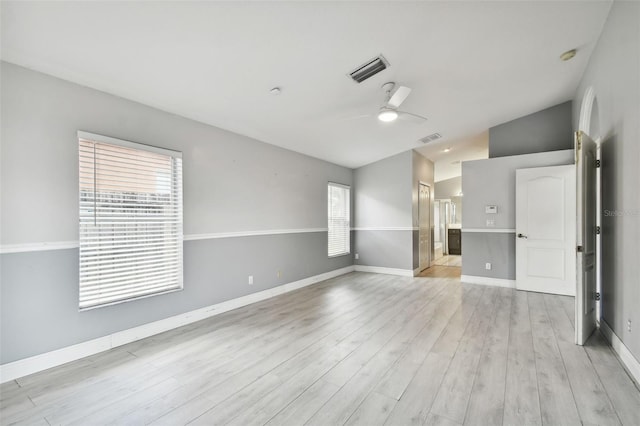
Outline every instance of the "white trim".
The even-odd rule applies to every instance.
[[[636,383],[640,383],[640,363],[626,346],[603,319],[600,320],[600,329],[605,337],[610,343],[612,348],[617,354],[631,376],[635,379]]]
[[[210,239],[242,237],[286,234],[303,233],[328,232],[328,228],[305,228],[301,229],[282,229],[250,231],[244,231],[220,233],[192,234],[182,236],[184,241]],[[40,242],[19,244],[5,244],[0,246],[0,254],[53,250],[79,248],[79,241]]]
[[[5,244],[0,246],[0,254],[28,252],[39,251],[56,250],[78,248],[79,246],[79,241],[59,241],[57,242],[42,242],[34,243],[12,244]]]
[[[326,232],[328,232],[328,228],[302,228],[298,229],[276,229],[266,230],[244,231],[212,233],[194,234],[183,235],[183,241],[228,238],[288,234]],[[6,244],[0,245],[0,254],[54,250],[79,248],[79,241],[74,241],[40,242],[16,244]],[[419,229],[416,227],[364,227],[360,228],[351,228],[351,231],[413,231]]]
[[[590,85],[584,93],[581,105],[578,127],[579,130],[587,134],[590,134],[592,110],[595,97],[594,89]]]
[[[515,229],[505,228],[464,228],[463,227],[462,232],[467,233],[515,233],[516,231]]]
[[[466,283],[483,285],[503,287],[510,288],[516,288],[516,282],[515,280],[495,278],[487,277],[477,276],[461,275],[461,282]]]
[[[333,186],[342,188],[351,190],[351,186],[346,184],[339,183],[330,181],[327,182],[328,186]]]
[[[164,155],[170,156],[176,158],[182,158],[182,152],[164,148],[120,139],[78,130],[77,137],[84,140],[103,143],[120,146],[137,149],[142,149]]]
[[[414,277],[414,271],[412,270],[393,268],[382,267],[362,265],[355,265],[355,271],[360,272],[368,272],[373,273],[394,275],[410,277]]]
[[[419,230],[419,228],[417,227],[354,227],[356,228],[351,228],[352,231],[412,231]]]
[[[5,382],[54,367],[113,348],[176,328],[279,295],[355,271],[353,265],[331,271],[262,291],[160,320],[60,349],[5,364],[0,365],[0,384]]]
[[[328,232],[328,228],[303,228],[301,229],[279,229],[267,230],[245,231],[217,233],[195,234],[190,234],[183,237],[184,241],[209,239],[230,238],[240,237],[255,236],[273,235],[286,234],[305,233],[324,232]]]

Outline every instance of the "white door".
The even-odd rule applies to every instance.
[[[523,290],[566,295],[575,295],[576,287],[576,260],[575,256],[576,230],[575,222],[576,214],[576,178],[574,165],[559,166],[516,170],[516,288]]]
[[[420,272],[430,266],[430,255],[431,251],[430,236],[430,189],[427,185],[420,183],[419,188],[419,266]]]
[[[596,256],[596,188],[597,183],[596,164],[596,143],[585,134],[581,132],[576,132],[575,137],[577,184],[577,255],[576,259],[577,267],[577,284],[575,304],[576,326],[576,344],[583,345],[596,328],[596,293],[597,279]]]

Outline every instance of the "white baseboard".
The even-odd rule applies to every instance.
[[[600,329],[604,336],[610,343],[613,349],[618,355],[620,359],[625,366],[627,370],[632,376],[636,382],[640,384],[640,363],[609,326],[604,319],[601,319],[600,324]]]
[[[461,282],[466,283],[484,285],[512,288],[516,287],[516,280],[503,279],[477,276],[461,275]]]
[[[260,301],[354,271],[354,266],[348,266],[262,291],[160,320],[91,340],[42,354],[0,365],[0,383],[2,383],[67,363],[138,340],[167,331]]]
[[[414,276],[414,270],[391,268],[362,265],[355,265],[355,271],[360,272],[369,272],[374,273],[394,275],[412,277]]]

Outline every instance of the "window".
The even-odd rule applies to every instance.
[[[350,187],[344,185],[333,183],[328,183],[328,253],[329,257],[350,254]]]
[[[80,270],[79,309],[86,309],[180,289],[183,285],[182,258],[182,176],[181,153],[78,131],[79,145],[79,198]]]

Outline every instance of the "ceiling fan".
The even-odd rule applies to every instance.
[[[378,120],[385,122],[393,122],[399,117],[404,117],[417,119],[421,121],[426,121],[428,118],[409,112],[399,110],[400,105],[404,102],[411,92],[411,89],[405,86],[400,86],[396,87],[396,83],[392,82],[386,82],[382,87],[386,94],[385,104],[381,106],[377,115]]]

